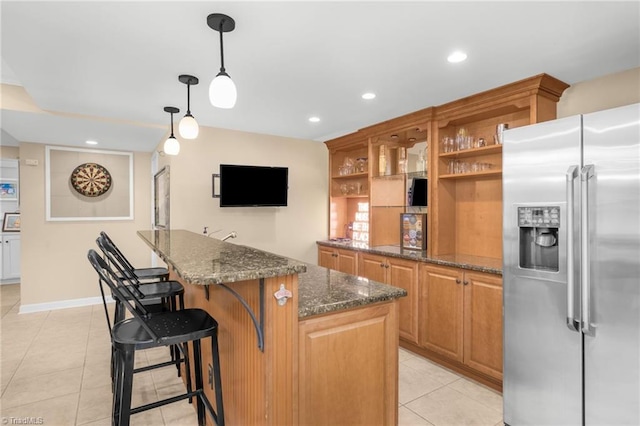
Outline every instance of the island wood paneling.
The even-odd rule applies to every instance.
[[[291,425],[297,423],[297,390],[294,385],[297,362],[297,336],[298,323],[297,300],[297,275],[264,279],[264,353],[258,348],[256,331],[248,313],[231,293],[217,285],[209,285],[209,300],[206,299],[204,286],[189,284],[179,279],[185,287],[185,304],[187,308],[199,308],[207,311],[220,323],[218,334],[225,418],[226,425]],[[245,299],[259,320],[260,316],[259,301],[259,280],[250,280],[227,284]],[[211,342],[207,338],[202,344],[205,393],[215,407],[214,391],[207,385],[208,367],[211,362]],[[279,288],[281,283],[294,294],[285,306],[279,306],[273,295]],[[193,357],[193,350],[190,344],[190,356]],[[207,424],[214,425],[208,417]],[[172,273],[172,279],[178,279],[176,275]]]
[[[300,340],[299,371],[299,424],[304,425],[392,425],[398,422],[398,323],[397,300],[330,315],[315,317],[300,322],[299,331]]]

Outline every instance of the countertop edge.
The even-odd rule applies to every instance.
[[[501,268],[496,268],[484,265],[459,262],[428,257],[424,256],[421,251],[411,251],[411,255],[407,254],[397,253],[384,248],[384,246],[371,248],[357,247],[350,246],[348,242],[331,241],[325,240],[321,240],[316,242],[316,244],[324,246],[381,255],[407,260],[414,260],[414,261],[452,267],[502,276],[503,273]]]
[[[291,262],[291,265],[281,266],[273,266],[257,269],[250,269],[216,273],[215,275],[205,275],[193,273],[189,273],[180,268],[180,266],[155,245],[152,241],[148,240],[144,233],[155,232],[151,230],[138,230],[136,233],[154,253],[160,257],[167,265],[171,267],[179,277],[188,283],[196,285],[213,285],[258,279],[292,275],[300,273],[304,273],[307,269],[306,265],[302,262],[282,256],[266,252],[262,250],[244,246],[238,246],[256,252],[266,253]],[[220,244],[233,244],[217,240],[216,242]],[[192,233],[197,236],[198,234]]]

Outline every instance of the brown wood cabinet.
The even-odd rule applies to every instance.
[[[443,356],[464,364],[477,371],[497,379],[502,380],[502,280],[498,276],[453,268],[423,264],[420,271],[420,345]]]
[[[556,119],[556,104],[569,85],[546,74],[540,74],[448,103],[418,111],[361,129],[352,134],[326,142],[330,161],[330,205],[329,220],[330,238],[347,236],[348,222],[353,222],[361,202],[369,203],[368,226],[369,246],[400,245],[400,213],[427,213],[427,257],[473,258],[477,265],[491,265],[502,260],[502,145],[495,139],[498,123],[513,128]],[[399,301],[401,338],[409,348],[499,389],[502,376],[502,286],[501,277],[422,263],[417,273],[417,262],[401,263],[396,259],[362,253],[358,260],[358,275],[407,289],[409,295]],[[427,171],[421,177],[428,177],[428,207],[416,212],[407,206],[407,191],[410,168],[400,167],[398,160],[420,141],[426,145]],[[346,158],[368,157],[367,173],[340,176],[340,168]],[[359,181],[366,184],[366,194],[343,194],[344,185]],[[327,252],[319,255],[319,263],[336,269],[346,270]],[[450,141],[458,139],[458,145],[449,146]],[[385,161],[379,161],[381,151],[385,153]]]
[[[359,208],[358,203],[369,201],[369,169],[367,161],[364,171],[360,171],[356,166],[357,159],[368,159],[368,140],[366,136],[357,132],[329,141],[325,142],[329,150],[329,238],[342,238],[349,237],[349,224],[354,222]]]
[[[358,258],[356,251],[328,247],[318,245],[318,265],[324,267],[353,275],[357,275],[358,266],[357,263]]]
[[[397,425],[398,385],[398,329],[397,302],[393,301],[331,315],[310,318],[299,323],[299,425],[348,425],[352,424],[373,425]]]
[[[502,259],[502,145],[497,143],[495,137],[498,123],[514,128],[549,120],[556,119],[556,104],[568,85],[546,74],[535,76],[436,107],[433,122],[433,135],[430,191],[432,195],[429,213],[431,218],[429,241],[431,255],[444,255],[457,254],[486,257],[496,259]]]
[[[402,288],[407,291],[407,296],[399,299],[399,319],[400,337],[411,342],[417,343],[418,339],[418,262],[390,257],[360,252],[358,264],[359,264],[358,275],[376,281],[382,282],[393,286]]]

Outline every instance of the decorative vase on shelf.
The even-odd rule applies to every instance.
[[[378,172],[379,176],[383,176],[386,174],[387,168],[386,153],[386,149],[385,145],[381,145],[379,149],[379,170]]]
[[[420,151],[418,157],[416,161],[416,171],[419,172],[426,172],[424,151]]]
[[[398,148],[398,174],[405,174],[407,171],[407,163],[406,148],[402,147]]]

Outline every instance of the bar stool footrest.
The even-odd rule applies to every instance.
[[[196,396],[200,396],[202,392],[201,390],[198,390],[179,395],[169,398],[158,401],[153,402],[139,407],[131,408],[130,413],[134,414],[156,408]],[[209,404],[205,397],[202,401],[206,401],[205,406]]]

